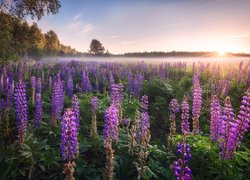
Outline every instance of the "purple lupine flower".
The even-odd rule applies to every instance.
[[[127,126],[129,124],[130,120],[126,118],[123,118],[122,121],[122,125]]]
[[[13,93],[13,89],[14,83],[11,77],[7,79],[6,80],[6,96],[5,109],[10,109],[12,106],[13,96],[12,98]]]
[[[36,77],[32,76],[34,77],[31,77],[31,82],[32,96],[32,102],[34,105],[35,101],[35,97],[36,85]]]
[[[142,112],[141,115],[141,119],[139,125],[139,131],[137,135],[137,138],[140,139],[146,139],[148,135],[150,126],[149,117],[148,112]]]
[[[22,71],[23,73],[22,65],[23,64],[19,63],[17,68],[17,72],[18,80],[21,80],[23,76],[23,75]]]
[[[109,79],[110,86],[110,90],[112,90],[112,85],[115,84],[115,81],[111,70],[110,72]]]
[[[177,155],[180,155],[180,158],[176,161],[174,163],[174,168],[173,166],[174,171],[174,175],[176,180],[191,180],[191,176],[190,176],[192,172],[190,168],[188,166],[189,160],[193,159],[192,158],[191,153],[191,149],[189,144],[186,144],[184,140],[183,140],[182,144],[178,143],[177,144]]]
[[[136,77],[134,80],[134,86],[133,84],[134,92],[134,97],[139,98],[140,95],[139,88],[140,90],[139,86],[140,86],[138,81]]]
[[[142,85],[143,80],[143,76],[141,74],[137,74],[137,75],[134,80],[134,96],[137,98],[139,98]]]
[[[163,67],[163,63],[159,65],[158,75],[159,79],[164,79],[165,78],[164,75]]]
[[[220,140],[219,139],[220,134],[221,120],[221,109],[219,100],[215,94],[212,98],[211,102],[210,115],[210,136],[211,140],[216,141]]]
[[[147,113],[148,109],[148,97],[149,96],[145,95],[143,96],[142,96],[140,104],[141,110],[141,116],[139,124],[139,131],[137,133],[137,139],[146,139],[148,138],[150,125],[148,111]]]
[[[199,117],[200,115],[201,109],[202,95],[202,91],[199,80],[197,76],[195,76],[193,82],[193,107],[192,111],[194,112],[192,112],[194,117]]]
[[[16,123],[18,134],[18,141],[20,144],[24,143],[26,135],[27,126],[28,116],[27,106],[26,91],[26,86],[23,80],[19,80],[16,85],[15,88],[15,95],[14,93],[15,101],[15,105],[16,119]]]
[[[241,140],[243,139],[244,135],[248,130],[250,122],[250,87],[247,92],[247,95],[243,96],[241,103],[239,114],[238,113],[237,119],[234,125],[231,130],[231,140],[233,140],[234,144],[234,148],[236,151],[237,146],[240,145]]]
[[[0,74],[1,75],[0,78],[0,93],[2,93],[4,88],[3,89],[4,85],[3,87],[4,79],[4,75],[2,74]]]
[[[94,96],[91,98],[91,109],[92,113],[96,113],[98,110],[98,97]]]
[[[58,120],[59,120],[61,115],[64,103],[64,97],[63,82],[61,81],[59,76],[57,76],[53,84],[52,93],[52,117],[54,125],[56,125]]]
[[[193,121],[193,131],[196,135],[197,134],[200,132],[199,122],[199,119],[201,111],[202,97],[202,89],[200,85],[199,79],[197,75],[195,75],[193,81],[193,105],[192,109]]]
[[[76,158],[78,154],[78,142],[77,137],[78,133],[76,121],[76,117],[74,112],[72,109],[68,108],[69,109],[66,109],[64,114],[62,118],[61,129],[61,140],[60,149],[61,155],[64,161],[66,160],[70,161],[76,159]]]
[[[187,97],[184,95],[182,104],[181,106],[182,110],[181,119],[182,119],[181,126],[182,133],[185,134],[190,132],[189,121],[189,105],[187,101]]]
[[[175,114],[179,112],[179,105],[177,99],[172,99],[170,103],[170,109],[171,113],[174,113]]]
[[[113,103],[105,112],[105,123],[104,127],[103,132],[104,145],[106,148],[111,146],[112,144],[112,140],[117,141],[118,139],[118,115],[117,117],[118,111],[115,105]]]
[[[92,90],[92,86],[91,86],[89,78],[85,70],[84,71],[82,74],[82,88],[83,92],[87,93],[91,91]]]
[[[99,92],[99,86],[98,75],[95,80],[95,88],[96,92]]]
[[[102,69],[101,72],[102,85],[105,86],[106,84],[106,73],[105,69]]]
[[[67,80],[67,85],[66,90],[67,94],[70,98],[71,99],[72,99],[73,93],[73,81],[71,75],[70,75]]]
[[[211,94],[215,94],[216,90],[216,88],[215,84],[211,82]]]
[[[133,90],[134,83],[133,80],[133,75],[131,71],[131,69],[129,69],[128,76],[128,91],[129,97],[130,95]]]
[[[230,86],[230,81],[227,79],[225,82],[225,87],[224,96],[227,97],[228,95],[229,90]]]
[[[36,108],[35,113],[34,126],[36,127],[40,125],[42,121],[43,111],[42,102],[41,95],[42,94],[38,93],[36,95]]]
[[[119,106],[120,106],[123,99],[123,89],[124,87],[122,83],[118,83],[120,84],[112,84],[110,99],[112,105],[113,104],[118,107]]]
[[[172,145],[173,139],[176,132],[176,113],[179,112],[179,107],[177,99],[172,99],[170,103],[170,114],[169,119],[170,123],[170,127],[169,142],[169,149]]]
[[[37,78],[37,93],[40,93],[41,95],[42,91],[42,82],[41,78]]]
[[[79,101],[77,97],[78,96],[74,94],[72,100],[72,109],[75,113],[76,119],[76,123],[78,130],[80,127],[80,114]]]
[[[223,114],[221,118],[222,122],[221,131],[221,137],[222,141],[220,144],[221,151],[220,153],[221,157],[225,159],[229,159],[232,157],[233,153],[233,142],[231,142],[230,134],[233,123],[235,123],[234,115],[234,111],[232,107],[231,102],[229,97],[228,96],[225,100]]]
[[[141,99],[140,108],[141,108],[141,112],[144,112],[148,111],[148,103],[149,105],[148,100],[148,96],[147,95],[143,95]]]
[[[72,98],[72,111],[75,113],[76,121],[77,128],[80,129],[80,114],[79,101],[77,97],[78,96],[74,94]]]
[[[31,84],[32,90],[35,89],[36,89],[36,78],[37,77],[33,76],[31,78]]]
[[[224,84],[223,80],[219,80],[218,84],[217,93],[217,95],[218,99],[221,95],[223,90],[223,86]]]

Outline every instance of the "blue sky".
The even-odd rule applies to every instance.
[[[113,53],[119,53],[139,51],[170,51],[174,50],[179,51],[220,51],[243,52],[250,52],[250,0],[211,0],[207,1],[189,0],[175,0],[171,1],[165,0],[104,0],[73,0],[63,0],[58,14],[46,16],[38,23],[44,33],[51,29],[57,33],[60,40],[63,44],[71,46],[82,52],[86,52],[92,39],[96,39],[100,40],[106,49]]]

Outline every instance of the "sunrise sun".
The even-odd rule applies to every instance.
[[[219,54],[217,55],[221,56],[225,56],[226,52],[225,50],[220,50],[216,52]]]

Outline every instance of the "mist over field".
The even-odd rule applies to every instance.
[[[215,63],[234,63],[238,64],[242,61],[247,63],[250,62],[250,58],[248,57],[161,57],[157,58],[147,57],[45,57],[40,60],[43,62],[69,62],[73,60],[77,61],[88,62],[92,61],[95,62],[109,62],[130,63],[137,63],[141,61],[142,61],[148,64],[156,64],[163,63],[186,62],[190,64],[194,62]]]
[[[190,65],[194,62],[199,63],[197,62],[209,63],[214,64],[212,63],[221,64],[239,64],[240,62],[249,63],[250,63],[250,58],[248,57],[161,57],[157,58],[147,57],[141,58],[143,57],[46,57],[41,59],[41,62],[51,63],[68,62],[72,61],[91,62],[98,62],[103,63],[107,62],[120,63],[126,64],[143,62],[147,64],[155,64],[168,63],[185,62],[189,65]]]

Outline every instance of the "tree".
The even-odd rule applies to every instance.
[[[17,60],[18,58],[17,52],[15,50],[13,44],[14,44],[13,41],[13,18],[10,16],[4,13],[0,12],[0,64],[7,63],[10,61]]]
[[[60,49],[60,42],[58,38],[56,33],[53,31],[52,30],[48,31],[45,35],[46,42],[45,44],[45,48],[48,54],[51,55],[56,55]]]
[[[39,58],[43,56],[43,49],[45,45],[45,37],[39,28],[36,23],[35,24],[34,22],[30,28],[29,37],[30,48],[28,50],[28,55],[32,57]]]
[[[91,42],[90,47],[89,53],[90,51],[90,53],[94,53],[96,55],[100,55],[104,53],[105,49],[102,45],[99,40],[95,39],[94,38]]]
[[[29,38],[29,34],[30,28],[27,22],[22,22],[21,20],[17,19],[15,19],[13,34],[14,49],[17,51],[20,56],[26,56],[27,51],[30,47]]]
[[[44,13],[51,14],[49,13],[55,14],[59,11],[58,10],[61,6],[61,4],[59,0],[0,0],[0,11],[5,13],[10,14],[15,17],[22,19],[29,15],[33,18],[37,18],[38,20],[42,19],[40,18],[46,14]]]

